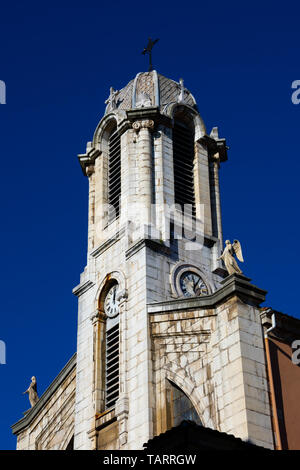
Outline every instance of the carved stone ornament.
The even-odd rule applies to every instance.
[[[143,92],[142,92],[138,94],[136,104],[136,108],[150,107],[152,106],[152,102],[150,97],[147,93]]]
[[[185,93],[184,80],[182,78],[179,80],[180,88],[180,92],[177,98],[177,102],[183,104],[185,103]]]
[[[140,120],[142,121],[137,121],[133,122],[132,126],[135,131],[138,132],[140,129],[145,128],[153,129],[154,127],[154,121],[152,120]]]

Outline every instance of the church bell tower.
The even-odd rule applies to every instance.
[[[88,142],[85,154],[78,155],[81,168],[89,183],[88,245],[87,264],[74,291],[79,302],[76,379],[74,449],[140,449],[148,440],[178,424],[183,419],[192,419],[200,424],[271,448],[273,443],[263,344],[259,315],[259,305],[264,299],[265,292],[252,285],[247,277],[234,274],[228,276],[220,257],[223,247],[219,181],[220,164],[228,159],[225,139],[219,138],[217,127],[208,134],[193,96],[184,86],[183,80],[176,82],[153,71],[138,74],[120,92],[111,88],[105,112],[95,131],[92,142]]]

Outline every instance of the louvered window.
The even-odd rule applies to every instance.
[[[108,204],[114,208],[109,211],[109,222],[111,222],[120,215],[120,206],[121,184],[121,150],[120,137],[118,133],[117,129],[114,129],[111,134],[109,138],[108,147],[109,152],[108,167]]]
[[[190,204],[192,208],[192,214],[195,218],[195,207],[194,184],[194,133],[187,125],[177,120],[175,120],[173,131],[173,154],[174,176],[175,204],[180,205],[182,212],[184,209],[184,205]]]
[[[105,380],[105,405],[106,409],[113,407],[119,395],[119,322],[112,327],[106,331],[106,357]]]

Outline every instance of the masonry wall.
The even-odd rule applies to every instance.
[[[167,430],[169,426],[166,380],[170,380],[180,387],[192,402],[204,426],[228,433],[268,448],[273,448],[273,435],[271,427],[270,411],[263,342],[257,309],[243,302],[235,296],[213,309],[179,309],[172,312],[151,313],[151,305],[150,311],[155,397],[155,426],[154,431],[156,435]]]
[[[45,405],[33,420],[31,421],[29,426],[19,433],[17,437],[17,450],[65,450],[74,435],[74,417],[75,395],[75,382],[76,372],[74,368],[66,379],[60,385],[45,404]]]
[[[101,144],[102,152],[95,162],[94,171],[90,170],[89,227],[89,245],[88,264],[75,291],[79,299],[78,324],[78,344],[75,419],[75,449],[93,449],[97,445],[95,436],[102,433],[106,418],[97,418],[104,410],[101,404],[103,400],[101,389],[95,370],[104,359],[99,353],[100,346],[95,338],[97,328],[93,322],[97,314],[99,296],[109,276],[117,276],[120,290],[126,290],[126,297],[120,315],[121,344],[120,367],[120,401],[117,414],[122,436],[118,444],[120,448],[140,448],[153,434],[153,414],[154,406],[151,341],[146,303],[169,299],[173,296],[170,279],[172,270],[178,261],[200,265],[205,271],[215,289],[219,284],[220,276],[211,273],[212,263],[212,251],[208,245],[194,251],[186,249],[186,240],[178,240],[177,247],[169,246],[169,254],[161,253],[159,249],[148,248],[144,240],[143,216],[149,204],[155,203],[154,220],[158,232],[156,242],[161,245],[160,237],[168,236],[168,219],[163,209],[164,204],[172,205],[174,200],[172,153],[172,129],[161,124],[153,130],[152,121],[141,121],[137,130],[127,129],[121,137],[121,215],[119,220],[107,225],[105,206],[107,199],[107,144]],[[195,153],[196,165],[196,196],[207,206],[205,216],[210,219],[208,160],[207,151],[199,144]],[[135,211],[142,201],[143,209],[139,220]],[[211,236],[211,221],[205,228],[207,235]],[[140,224],[141,231],[132,232],[132,226]],[[130,396],[129,410],[123,405]],[[152,195],[148,194],[148,184],[152,184]]]

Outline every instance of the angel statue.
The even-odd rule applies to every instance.
[[[240,262],[244,262],[241,246],[240,242],[237,240],[233,240],[235,241],[231,244],[230,240],[226,240],[224,250],[222,254],[218,259],[218,260],[223,259],[224,263],[229,275],[233,274],[234,273],[242,274],[242,272],[239,267],[234,257],[235,254],[236,256]]]
[[[29,388],[24,392],[22,393],[24,394],[28,393],[31,406],[32,407],[36,404],[39,399],[37,392],[36,376],[35,378],[34,375],[31,379],[31,382]]]

